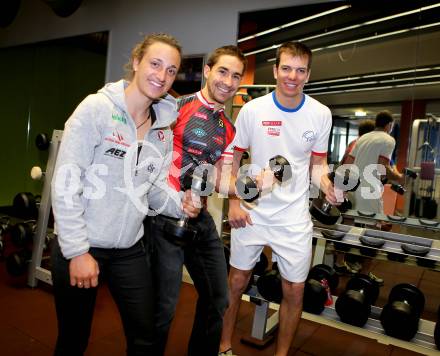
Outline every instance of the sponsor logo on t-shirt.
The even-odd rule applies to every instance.
[[[155,165],[152,163],[151,163],[147,166],[147,170],[149,173],[153,173],[155,169]]]
[[[224,142],[223,137],[219,136],[214,136],[212,137],[215,142],[220,145],[223,145]]]
[[[280,136],[280,130],[281,132],[280,128],[270,127],[268,127],[267,130],[267,134],[271,136]]]
[[[196,155],[201,155],[202,153],[202,151],[197,149],[192,148],[188,148],[188,152]]]
[[[282,126],[282,121],[262,121],[262,125],[265,126]]]
[[[103,154],[105,155],[120,159],[124,158],[126,151],[115,148],[110,148]]]
[[[312,130],[308,130],[304,132],[302,136],[303,140],[305,140],[307,142],[311,142],[315,140],[315,134]]]
[[[127,124],[127,121],[125,117],[117,113],[112,113],[112,119],[115,121],[120,122],[124,124]]]
[[[157,132],[158,138],[161,142],[163,142],[165,141],[165,136],[163,130],[160,130]]]
[[[195,140],[189,140],[189,142],[195,144],[205,147],[207,147],[207,143]]]
[[[194,112],[194,116],[203,120],[208,120],[208,115],[205,113],[200,112],[196,112],[195,114]]]
[[[206,136],[206,132],[201,128],[196,128],[191,131],[198,137],[202,137]]]
[[[124,136],[117,130],[115,130],[112,132],[112,136],[108,136],[103,139],[106,141],[107,141],[128,147],[130,146],[129,144],[125,142]]]

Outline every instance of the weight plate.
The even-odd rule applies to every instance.
[[[177,245],[181,246],[185,246],[190,243],[194,241],[195,237],[196,237],[197,231],[187,226],[185,227],[180,226],[175,223],[169,222],[164,225],[165,237],[171,242]]]
[[[358,274],[352,278],[348,281],[346,286],[346,290],[358,290],[356,291],[364,290],[364,294],[368,297],[368,304],[374,304],[379,294],[379,285],[371,280],[367,275],[362,274]]]
[[[392,261],[403,262],[404,262],[407,257],[406,255],[398,253],[391,252],[387,252],[387,258]]]
[[[359,210],[357,211],[360,216],[369,217],[373,217],[377,214],[373,212],[361,211]]]
[[[418,318],[415,318],[413,313],[412,315],[409,311],[408,307],[401,302],[396,302],[385,305],[380,316],[380,320],[383,328],[386,334],[390,336],[409,341],[414,337],[417,332],[418,328]]]
[[[349,294],[345,293],[340,296],[336,301],[335,305],[335,309],[342,322],[359,327],[363,327],[367,321],[371,311],[371,305],[365,302],[362,293],[352,290]]]
[[[281,277],[278,271],[272,271],[267,272],[257,280],[257,288],[262,297],[267,300],[273,302],[277,303],[281,303],[282,297],[282,292]]]
[[[317,198],[312,201],[310,209],[310,214],[318,221],[326,225],[333,225],[337,222],[341,215],[338,209],[331,205],[329,211],[324,211],[322,208],[327,201],[323,199]]]
[[[419,219],[420,224],[427,226],[433,227],[437,227],[435,226],[439,225],[439,222],[437,221],[429,220],[425,219]]]
[[[429,253],[430,249],[430,247],[417,245],[413,244],[406,244],[402,243],[401,245],[401,249],[405,252],[416,256],[425,256]]]
[[[50,141],[47,134],[43,133],[41,133],[37,135],[35,140],[35,144],[38,149],[43,151],[48,149],[50,145]]]
[[[322,230],[321,233],[324,237],[330,239],[339,241],[342,240],[346,233],[345,232],[328,230]]]
[[[305,284],[304,292],[303,305],[304,310],[307,312],[319,315],[324,310],[327,299],[327,291],[320,282],[314,279],[308,279]]]
[[[329,285],[330,289],[330,290],[334,291],[336,289],[339,282],[339,278],[334,269],[331,267],[327,265],[323,264],[319,264],[314,266],[313,266],[311,270],[309,272],[308,279],[313,279],[319,281],[323,280],[321,279],[326,279]]]
[[[388,219],[394,221],[399,222],[403,222],[408,218],[404,216],[391,215],[387,215]]]
[[[381,248],[385,243],[385,240],[383,239],[373,237],[369,236],[361,236],[359,239],[362,244],[366,246],[377,248]]]
[[[393,287],[388,298],[389,303],[393,303],[395,301],[405,301],[413,307],[419,315],[423,311],[425,303],[425,298],[423,293],[418,288],[413,285],[407,283],[403,283],[397,285]]]

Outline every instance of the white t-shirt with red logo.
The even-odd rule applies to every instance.
[[[262,225],[281,226],[300,224],[310,220],[309,207],[309,168],[311,155],[327,155],[328,141],[332,123],[332,116],[329,108],[304,93],[303,100],[296,108],[292,109],[284,107],[276,100],[275,91],[264,96],[255,99],[245,104],[240,111],[235,124],[236,128],[236,134],[233,143],[235,150],[250,150],[251,160],[250,174],[258,175],[262,169],[268,167],[269,160],[276,155],[281,155],[288,160],[292,168],[292,177],[289,181],[282,184],[275,184],[272,192],[263,195],[252,204],[242,204],[250,213],[253,223]]]

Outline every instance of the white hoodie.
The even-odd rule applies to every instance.
[[[111,248],[127,248],[133,246],[143,235],[143,220],[147,213],[156,214],[148,208],[153,208],[166,215],[180,217],[182,213],[179,194],[169,187],[166,180],[172,155],[173,140],[170,126],[178,116],[175,99],[168,95],[153,104],[156,120],[145,136],[139,156],[135,124],[126,107],[124,88],[129,84],[122,80],[115,83],[110,83],[96,93],[85,98],[78,106],[66,123],[62,138],[52,183],[52,204],[56,223],[59,242],[63,255],[68,259],[86,253],[90,247]]]

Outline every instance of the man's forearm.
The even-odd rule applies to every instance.
[[[402,174],[397,171],[397,169],[395,169],[390,165],[385,165],[386,169],[387,177],[392,180],[399,180],[402,178]]]

